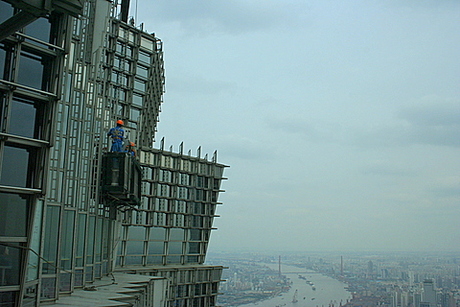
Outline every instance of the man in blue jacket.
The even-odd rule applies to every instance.
[[[116,125],[117,123],[117,126],[110,129],[107,135],[112,138],[112,141],[111,152],[124,152],[123,145],[124,138],[125,134],[125,130],[122,128],[124,124],[125,123],[121,120],[117,120]]]

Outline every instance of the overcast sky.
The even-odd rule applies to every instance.
[[[163,41],[166,73],[166,89],[157,138],[165,137],[166,147],[173,145],[175,152],[183,140],[185,151],[202,146],[202,155],[218,150],[218,162],[231,166],[224,171],[228,180],[221,186],[226,192],[220,196],[219,218],[214,223],[218,229],[212,233],[209,251],[246,250],[300,251],[428,251],[437,250],[460,251],[460,1],[454,0],[240,0],[236,1],[210,0],[137,0],[133,0],[131,12],[148,32],[155,32]]]

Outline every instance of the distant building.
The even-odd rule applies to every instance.
[[[420,304],[421,307],[424,307],[429,305],[429,307],[436,307],[437,305],[437,293],[435,288],[434,281],[431,279],[427,279],[423,281],[423,286],[422,301]]]
[[[153,149],[154,138],[164,91],[164,70],[162,43],[154,34],[145,31],[128,18],[129,1],[87,0],[20,1],[0,0],[0,289],[0,306],[31,306],[54,303],[58,306],[112,306],[215,306],[223,266],[208,266],[204,264],[225,166],[217,162],[217,154],[202,157],[200,150],[196,154],[167,151],[162,141],[160,149]],[[123,120],[127,141],[137,144],[137,157],[107,153],[111,143],[106,134],[117,120]]]

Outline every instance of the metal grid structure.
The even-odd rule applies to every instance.
[[[224,165],[197,157],[156,149],[142,150],[139,156],[143,170],[142,193],[141,205],[138,210],[123,212],[123,230],[119,256],[116,263],[121,266],[130,265],[204,264],[213,222],[218,203],[218,196],[223,178]]]

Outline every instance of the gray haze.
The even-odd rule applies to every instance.
[[[216,1],[132,0],[131,14],[165,42],[166,92],[156,140],[166,137],[166,147],[173,145],[175,152],[183,140],[186,152],[190,147],[193,152],[201,145],[203,154],[219,150],[219,162],[232,166],[225,173],[229,180],[222,185],[226,191],[219,199],[225,204],[218,208],[217,230],[212,233],[210,250],[283,250],[430,251],[435,250],[460,251],[460,1],[438,0],[314,0],[310,1],[260,0]]]

